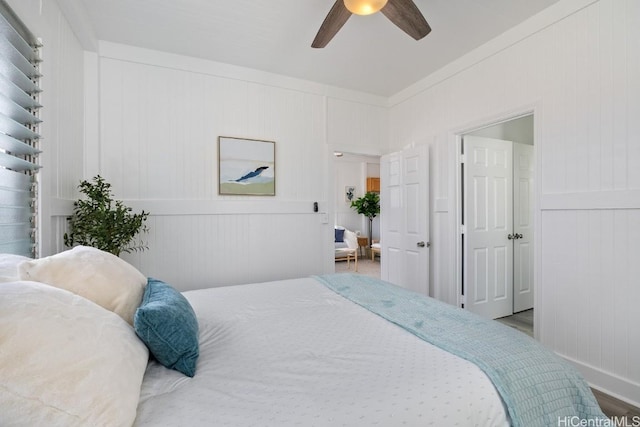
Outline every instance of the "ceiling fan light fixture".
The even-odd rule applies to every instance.
[[[344,0],[344,5],[351,13],[359,15],[369,15],[377,12],[381,10],[386,4],[388,0]]]

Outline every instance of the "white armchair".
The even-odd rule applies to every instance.
[[[353,232],[344,228],[343,242],[336,242],[335,253],[335,260],[346,260],[348,264],[348,269],[350,266],[350,261],[354,259],[355,269],[357,273],[358,252],[358,248],[357,235]]]

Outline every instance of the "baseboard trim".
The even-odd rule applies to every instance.
[[[628,379],[620,377],[579,361],[570,358],[563,355],[560,355],[566,360],[573,364],[581,373],[585,378],[591,387],[608,395],[636,407],[640,407],[640,391],[640,384],[633,382]]]

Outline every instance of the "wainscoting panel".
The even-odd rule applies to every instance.
[[[540,307],[544,330],[542,342],[581,367],[585,366],[589,370],[609,373],[628,390],[635,390],[635,396],[640,398],[640,367],[635,356],[640,354],[640,311],[637,306],[640,299],[640,287],[637,282],[640,275],[640,248],[637,243],[640,238],[640,210],[613,210],[545,211],[542,216],[542,263],[545,267],[540,282],[544,284],[540,297]]]
[[[208,215],[150,216],[148,223],[150,231],[144,238],[148,243],[148,250],[123,256],[148,276],[167,281],[182,291],[186,290],[299,277],[323,273],[323,260],[326,256],[325,250],[326,232],[333,233],[332,226],[321,224],[319,214],[239,214],[227,215]]]

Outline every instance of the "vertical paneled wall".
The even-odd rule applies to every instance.
[[[93,154],[100,173],[112,184],[116,195],[133,207],[151,212],[147,251],[125,257],[146,274],[169,281],[182,290],[297,277],[333,271],[333,218],[328,201],[333,178],[329,175],[330,147],[348,139],[352,146],[367,146],[378,152],[384,136],[386,109],[379,105],[326,95],[327,89],[314,84],[199,60],[101,42],[99,62],[99,141]],[[276,197],[218,196],[217,139],[219,135],[276,141]],[[351,112],[350,122],[332,121],[327,117],[337,117],[333,110],[342,108],[347,103]],[[315,201],[320,203],[320,213],[312,212]],[[377,123],[375,133],[367,128],[367,123]],[[354,134],[351,127],[363,130]]]
[[[260,199],[263,204],[287,200],[326,200],[324,184],[321,179],[326,151],[324,131],[325,111],[323,98],[317,95],[176,69],[102,57],[100,71],[100,114],[101,120],[100,163],[101,171],[126,199],[205,200],[217,199],[217,137],[221,135],[275,141],[276,161],[276,198]],[[226,200],[259,200],[226,196]]]
[[[640,2],[633,0],[603,0],[587,3],[573,13],[542,25],[480,60],[471,60],[446,75],[436,76],[397,96],[391,109],[390,141],[397,149],[411,141],[426,141],[439,160],[432,168],[434,199],[433,247],[434,295],[448,299],[456,285],[452,271],[457,253],[449,247],[456,238],[455,195],[455,135],[473,127],[527,108],[535,110],[535,145],[537,152],[537,262],[536,328],[539,339],[546,345],[576,363],[595,385],[636,404],[640,403],[640,335],[640,311],[634,306],[640,299],[639,271],[640,247],[637,242],[640,225],[640,74]]]

